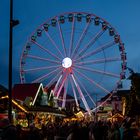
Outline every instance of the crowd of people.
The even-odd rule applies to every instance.
[[[36,128],[33,123],[27,130],[23,128],[19,125],[8,125],[3,128],[0,133],[0,140],[140,140],[140,132],[139,127],[134,119],[129,119],[129,121],[127,120],[122,121],[121,123],[117,122],[103,121],[94,122],[94,121],[89,122],[85,121],[75,121],[67,122],[61,121],[53,123],[49,123],[46,125],[42,125],[41,129]]]

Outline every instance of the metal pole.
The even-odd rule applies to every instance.
[[[19,21],[17,20],[13,20],[13,0],[10,0],[10,20],[9,27],[10,25],[9,36],[9,80],[8,85],[9,91],[8,93],[9,99],[8,114],[9,122],[12,123],[12,57],[13,43],[13,27],[19,24]]]
[[[9,95],[8,93],[9,99],[9,103],[8,114],[9,122],[12,123],[12,55],[13,41],[13,27],[12,23],[13,19],[13,0],[10,0],[10,24],[9,39],[9,84],[8,82],[9,86],[8,84],[9,88]]]
[[[96,96],[96,104],[95,117],[95,122],[97,122],[97,93],[95,94]]]

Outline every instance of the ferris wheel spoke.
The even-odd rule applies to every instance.
[[[59,48],[56,44],[55,42],[49,34],[49,33],[45,31],[46,34],[49,39],[54,46],[62,57],[63,59],[64,57]]]
[[[55,93],[54,93],[56,96],[58,98],[63,87],[67,78],[67,74],[63,77],[60,87],[59,86],[58,91]]]
[[[116,44],[114,41],[110,41],[112,42],[107,43],[92,51],[84,55],[79,57],[78,59],[74,60],[75,61],[79,61],[79,60],[87,58],[98,53],[99,53],[104,50],[110,47],[111,47]]]
[[[91,40],[87,43],[79,53],[77,53],[77,56],[76,54],[74,58],[78,58],[76,57],[80,56],[88,50],[86,49],[89,49],[101,36],[105,31],[106,30],[100,30]]]
[[[54,70],[42,76],[41,76],[38,78],[32,81],[32,83],[37,83],[44,80],[45,79],[56,72],[62,68],[58,68]]]
[[[77,82],[73,74],[71,74],[71,76],[78,91],[82,100],[85,107],[89,114],[90,116],[91,114],[91,112],[87,102],[83,94],[81,89],[80,88],[80,87]]]
[[[75,68],[76,67],[83,70],[90,71],[96,73],[102,74],[113,77],[118,78],[120,78],[120,75],[109,72],[107,72],[99,70],[93,68],[89,68],[82,66],[76,66],[75,64]]]
[[[96,64],[105,63],[117,61],[121,61],[121,58],[119,57],[111,57],[113,58],[108,58],[100,59],[92,60],[81,62],[75,62],[74,65],[85,65]]]
[[[70,40],[69,53],[69,58],[71,54],[72,53],[73,45],[73,39],[74,35],[75,23],[75,19],[74,17],[72,23],[71,36]]]
[[[85,27],[78,41],[77,42],[76,46],[73,51],[71,55],[72,59],[74,55],[75,56],[76,55],[82,41],[86,34],[88,28],[90,24],[90,22],[88,22]]]
[[[61,59],[51,52],[46,48],[41,45],[35,41],[31,41],[35,44],[40,48],[45,51],[52,56],[58,60],[62,60]]]
[[[63,49],[64,50],[65,58],[67,56],[67,52],[66,49],[63,35],[61,27],[59,23],[59,19],[57,22],[58,23],[58,27],[61,40]]]
[[[61,67],[61,65],[55,65],[57,66],[53,66],[41,67],[29,69],[25,69],[24,72],[36,71],[49,69]]]
[[[83,85],[85,84],[82,84],[82,83],[76,75],[75,73],[74,75],[75,77],[81,86],[84,90],[88,97],[89,97],[91,101],[94,105],[95,107],[96,105],[96,103],[95,102],[90,95],[86,89],[87,88]]]
[[[70,83],[72,87],[72,89],[74,96],[77,108],[78,106],[79,108],[79,105],[76,93],[73,82],[72,81],[71,76],[70,79]]]
[[[61,71],[55,75],[49,82],[49,83],[44,87],[47,88],[51,85],[52,85],[54,81],[58,76],[59,75],[61,74],[59,73],[63,73]]]
[[[75,69],[74,70],[80,75],[82,75],[80,76],[86,79],[90,82],[92,83],[97,87],[107,93],[110,93],[110,91],[109,91],[103,87],[99,84],[95,82],[95,81],[88,77],[84,74]]]
[[[38,56],[31,55],[27,55],[28,59],[29,58],[40,60],[46,61],[57,64],[61,64],[61,62],[49,59],[40,57]]]
[[[62,104],[62,108],[65,108],[66,103],[66,99],[68,87],[68,80],[66,79],[64,86],[64,91]]]

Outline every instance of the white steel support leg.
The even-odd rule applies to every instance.
[[[53,92],[55,96],[55,94],[56,92],[61,79],[62,79],[62,75],[61,74],[56,84]]]
[[[76,104],[77,107],[79,107],[79,104],[77,98],[75,89],[72,81],[70,77],[70,81],[72,86],[72,91],[73,91]]]
[[[65,108],[66,102],[66,97],[67,93],[68,83],[67,82],[69,81],[66,81],[64,85],[64,93],[63,97],[62,108]]]
[[[57,97],[55,98],[58,98],[62,89],[67,78],[67,76],[66,74],[62,81],[61,85],[56,95]]]
[[[80,88],[73,75],[72,73],[71,75],[75,85],[76,86],[79,93],[83,102],[85,107],[89,114],[90,116],[91,114],[91,112],[88,105],[82,92]]]

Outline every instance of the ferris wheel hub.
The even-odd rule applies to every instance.
[[[65,68],[70,68],[72,65],[72,60],[68,57],[67,57],[63,59],[62,62],[62,66]]]

